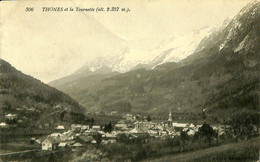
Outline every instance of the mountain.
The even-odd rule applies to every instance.
[[[74,84],[68,83],[70,90],[60,86],[59,89],[69,94],[90,110],[108,112],[114,110],[122,113],[127,112],[153,114],[165,114],[170,110],[175,113],[182,113],[191,114],[190,119],[196,118],[196,115],[206,110],[209,114],[224,118],[232,112],[244,109],[254,110],[258,110],[259,100],[258,96],[259,90],[259,69],[260,9],[259,2],[255,2],[247,5],[232,20],[228,20],[219,28],[214,30],[197,45],[194,49],[194,53],[181,61],[163,64],[159,64],[150,70],[146,70],[147,63],[140,64],[133,70],[122,74],[101,78],[97,81],[93,80],[89,77],[84,80],[89,86],[83,87],[78,87]],[[163,53],[157,60],[166,60],[168,53],[164,58]],[[170,47],[168,52],[171,53],[176,50],[175,47]]]
[[[77,83],[77,86],[81,86],[86,82],[88,82],[88,76],[92,76],[90,80],[93,80],[94,75],[98,75],[96,81],[102,78],[103,80],[105,76],[109,77],[118,74],[139,69],[152,69],[161,64],[168,62],[177,62],[181,60],[191,54],[196,48],[202,38],[208,35],[212,29],[208,27],[203,27],[202,29],[185,34],[170,38],[162,41],[154,48],[150,50],[139,50],[134,48],[126,47],[107,55],[103,57],[92,58],[87,60],[84,66],[83,66],[76,71],[70,75],[64,77],[50,82],[49,85],[54,87],[65,92],[71,92],[69,89],[74,86],[69,85]],[[100,77],[101,74],[104,77]]]
[[[148,70],[152,69],[161,64],[168,62],[177,62],[183,59],[193,53],[200,41],[213,30],[209,27],[205,26],[205,27],[195,31],[181,35],[176,36],[162,41],[155,47],[151,49],[147,50],[141,50],[131,47],[127,46],[119,50],[112,53],[108,53],[106,56],[93,58],[89,58],[83,66],[76,71],[70,75],[64,77],[50,82],[49,85],[57,88],[58,89],[63,90],[69,84],[75,81],[80,80],[89,76],[96,75],[102,75],[109,76],[117,74],[144,68]],[[110,73],[112,75],[106,75]],[[83,85],[80,82],[79,85]]]
[[[95,72],[104,67],[110,69],[111,71],[123,73],[134,69],[141,65],[148,69],[151,69],[160,64],[168,62],[176,62],[181,60],[193,53],[200,41],[211,32],[212,28],[206,26],[198,30],[189,33],[178,35],[171,37],[160,42],[156,47],[149,49],[138,49],[130,44],[126,45],[121,49],[117,51],[111,53],[107,53],[105,56],[92,58],[87,60],[86,61],[85,65],[75,72],[74,74],[84,73],[84,70],[88,71]]]
[[[80,80],[89,76],[96,75],[104,75],[109,74],[113,75],[116,74],[120,74],[117,72],[113,72],[108,66],[104,65],[100,65],[97,69],[96,67],[95,70],[88,68],[90,67],[84,66],[82,67],[70,75],[64,77],[53,81],[48,84],[59,89],[59,87],[65,86],[70,83],[75,81]]]
[[[10,113],[13,114],[17,114],[19,123],[15,123],[19,126],[24,127],[31,127],[44,128],[44,126],[53,127],[60,123],[72,123],[77,116],[83,116],[79,114],[83,113],[83,108],[77,102],[67,95],[53,88],[30,76],[26,75],[21,72],[17,70],[4,60],[0,59],[0,110],[1,122],[5,122],[5,115]]]

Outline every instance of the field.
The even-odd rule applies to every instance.
[[[205,161],[255,161],[259,160],[259,144],[260,138],[256,138],[254,139],[240,142],[228,144],[223,145],[209,148],[202,150],[185,153],[173,155],[170,155],[155,159],[150,159],[144,161],[158,161],[156,162],[165,161],[194,161],[198,162]]]

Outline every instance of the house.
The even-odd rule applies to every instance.
[[[84,133],[85,135],[92,136],[99,134],[99,132],[93,129],[89,129],[91,130],[86,130]]]
[[[102,135],[105,134],[107,134],[103,131],[98,131],[98,133]]]
[[[76,124],[71,124],[71,130],[75,130],[76,128]]]
[[[65,136],[69,139],[73,139],[75,136],[76,135],[73,131],[69,130],[66,132],[64,132],[63,131],[62,136]],[[65,138],[66,137],[64,137],[64,138]]]
[[[182,123],[172,123],[172,125],[176,130],[180,130],[186,127],[187,127],[188,124]]]
[[[73,140],[75,135],[75,133],[70,131],[66,131],[68,132],[63,132],[60,136],[56,137],[58,139],[62,141],[64,141]]]
[[[41,145],[42,142],[38,139],[36,139],[35,142],[35,144],[37,144]]]
[[[71,146],[73,147],[82,147],[83,145],[79,143],[76,143]]]
[[[117,123],[115,126],[116,129],[119,130],[127,130],[128,129],[127,124],[122,124],[124,123],[120,124],[122,123]]]
[[[85,145],[91,143],[92,139],[93,140],[95,139],[91,136],[79,136],[75,138],[75,141],[83,145]]]
[[[190,129],[187,134],[190,136],[191,136],[195,135],[195,131],[191,129]]]
[[[99,125],[93,125],[92,128],[93,129],[97,131],[101,130],[101,126]]]
[[[131,114],[127,114],[125,117],[127,121],[134,121],[135,120],[135,116],[134,116]]]
[[[71,140],[66,142],[68,146],[73,146],[73,144],[77,143],[73,140]]]
[[[96,140],[92,140],[91,143],[92,144],[97,144],[97,141]]]
[[[148,129],[154,127],[155,125],[155,123],[149,122],[143,121],[145,122],[140,121],[142,122],[137,122],[133,123],[135,124],[135,129],[140,130],[146,132],[148,132]]]
[[[75,132],[80,132],[82,125],[83,124],[72,124],[71,126],[71,130]]]
[[[35,138],[31,138],[30,140],[30,144],[34,146],[36,146],[40,148],[41,146],[41,141],[40,140]]]
[[[150,135],[146,132],[140,129],[137,129],[135,128],[130,131],[129,132],[130,134],[135,135],[141,137],[146,137]]]
[[[9,126],[9,125],[3,122],[1,123],[0,124],[0,128],[8,128]]]
[[[133,128],[130,132],[129,130],[129,133],[134,134],[144,133],[145,132],[139,129],[134,128],[134,130]]]
[[[53,133],[48,136],[52,137],[60,137],[61,135],[61,133]]]
[[[55,140],[51,138],[49,138],[45,139],[42,143],[42,150],[56,150],[58,145],[58,142]]]
[[[75,144],[71,145],[71,149],[72,151],[76,151],[80,150],[83,146],[82,144],[78,143],[73,143]]]
[[[118,112],[116,111],[112,111],[111,110],[110,115],[117,115]]]
[[[58,148],[59,150],[63,150],[68,148],[68,146],[67,142],[61,142],[60,144],[59,142]]]
[[[195,125],[191,123],[189,126],[189,128],[194,128],[195,126]]]
[[[72,147],[72,151],[76,151],[80,150],[83,146],[82,144],[77,142],[78,143],[74,143],[71,147]]]
[[[116,123],[118,124],[115,124],[115,129],[118,130],[127,130],[128,129],[128,125],[126,124],[124,120],[120,120]]]
[[[117,136],[115,134],[111,134],[107,133],[103,135],[102,134],[102,138],[106,140],[116,140]]]
[[[65,130],[65,127],[63,125],[59,125],[54,129],[57,130]]]
[[[5,117],[10,120],[13,120],[17,118],[17,114],[7,114]]]
[[[159,126],[155,125],[157,126],[152,126],[154,127],[149,128],[148,133],[151,135],[155,135],[160,133],[157,133],[161,130],[163,130],[163,128]]]
[[[187,126],[187,124],[183,123],[172,123],[173,127],[182,127],[183,128]]]
[[[26,108],[26,111],[29,112],[35,112],[36,110],[36,109],[32,107],[30,108]]]
[[[158,132],[159,136],[162,136],[160,137],[165,136],[169,133],[165,130],[165,129],[163,130],[159,130]]]
[[[36,139],[36,137],[35,139],[34,137],[30,139],[30,144],[34,144]]]
[[[75,126],[76,128],[80,128],[81,130],[82,124],[76,124]]]
[[[159,132],[155,130],[149,129],[148,132],[149,135],[152,136],[156,136],[160,133]]]
[[[81,130],[84,131],[89,129],[89,125],[82,125]]]

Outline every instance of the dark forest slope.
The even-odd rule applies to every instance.
[[[4,122],[5,120],[5,115],[10,113],[18,115],[19,125],[25,127],[32,126],[41,127],[45,125],[54,125],[60,122],[72,122],[73,118],[70,114],[78,113],[82,113],[82,107],[74,100],[67,95],[45,84],[40,81],[22,73],[23,72],[18,71],[8,63],[0,58],[0,111],[1,121]],[[17,120],[14,125],[18,124]],[[63,117],[60,116],[63,112]]]

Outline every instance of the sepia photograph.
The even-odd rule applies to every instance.
[[[109,162],[216,162],[260,162],[260,132],[259,128],[260,110],[260,81],[260,0],[43,0],[7,0],[0,3],[0,162],[90,162],[94,161]]]

